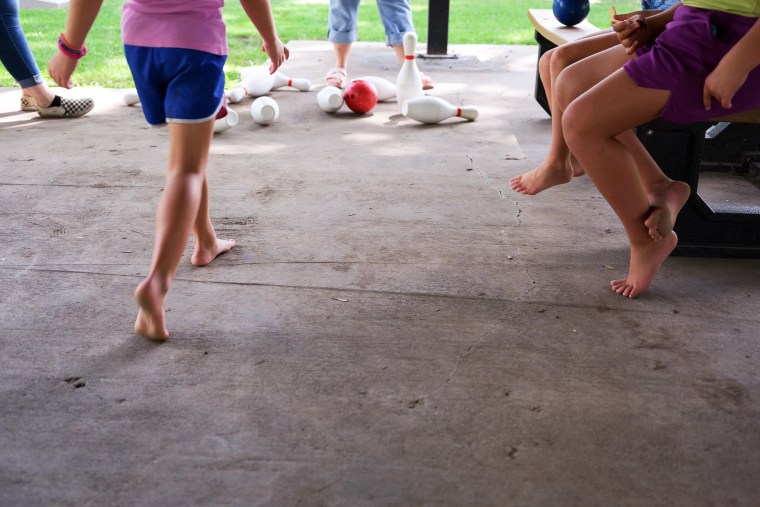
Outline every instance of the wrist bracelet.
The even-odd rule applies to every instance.
[[[66,41],[63,33],[62,32],[58,40],[58,46],[61,53],[72,59],[78,60],[79,59],[86,55],[87,51],[86,45],[82,44],[81,48],[77,49],[71,47]]]

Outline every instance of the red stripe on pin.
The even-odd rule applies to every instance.
[[[292,79],[289,79],[288,82],[288,86],[292,86]]]
[[[414,60],[415,58],[415,56],[413,55],[405,55],[405,59],[410,60]]]
[[[456,116],[459,117],[461,117],[462,110],[461,108],[457,108]]]

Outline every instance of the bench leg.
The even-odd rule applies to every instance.
[[[536,69],[536,74],[534,96],[535,99],[547,113],[551,117],[551,111],[543,84],[540,77],[538,60],[539,61],[545,52],[558,46],[544,37],[537,31],[535,31],[535,39],[538,43],[539,50],[538,53],[538,59]]]

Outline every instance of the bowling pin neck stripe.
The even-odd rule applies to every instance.
[[[457,108],[456,115],[457,117],[461,117],[462,111],[462,109],[461,108]]]
[[[294,86],[292,84],[292,79],[288,79],[287,86],[292,86],[290,87]]]
[[[415,56],[413,55],[405,55],[405,59],[408,60],[414,60],[415,58]]]

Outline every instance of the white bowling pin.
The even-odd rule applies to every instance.
[[[415,61],[415,55],[417,40],[417,35],[413,32],[407,32],[404,36],[403,41],[405,60],[398,75],[396,83],[396,96],[400,108],[406,100],[423,96],[422,83],[418,68]]]
[[[386,101],[396,97],[396,85],[388,80],[375,76],[366,76],[357,79],[353,79],[352,82],[358,80],[366,81],[374,85],[378,93],[378,102]]]
[[[438,97],[432,96],[424,96],[407,100],[402,105],[402,114],[419,122],[428,124],[437,123],[452,117],[461,117],[471,121],[475,120],[478,116],[479,112],[477,108],[473,106],[455,106]]]
[[[136,89],[129,89],[124,92],[123,99],[125,104],[129,106],[139,103],[140,101],[139,97],[137,93]]]
[[[213,131],[215,133],[220,133],[225,131],[237,125],[239,118],[238,114],[234,110],[227,108],[227,115],[221,118],[215,120]]]
[[[270,74],[268,69],[262,67],[258,67],[252,69],[246,73],[243,79],[242,87],[245,88],[249,96],[256,97],[263,96],[270,92],[274,83],[274,76]]]
[[[276,101],[270,97],[260,97],[253,101],[251,108],[251,115],[255,122],[262,125],[267,125],[272,123],[278,119],[279,115],[279,107]]]
[[[239,103],[244,97],[248,95],[247,91],[243,86],[239,86],[226,91],[227,100],[231,103]]]
[[[287,86],[295,88],[301,91],[309,91],[311,87],[311,81],[305,78],[290,78],[278,70],[274,75],[274,81],[271,89],[275,89]]]
[[[336,87],[332,86],[326,86],[320,90],[317,95],[317,103],[322,110],[329,113],[337,112],[344,104],[343,91]]]

